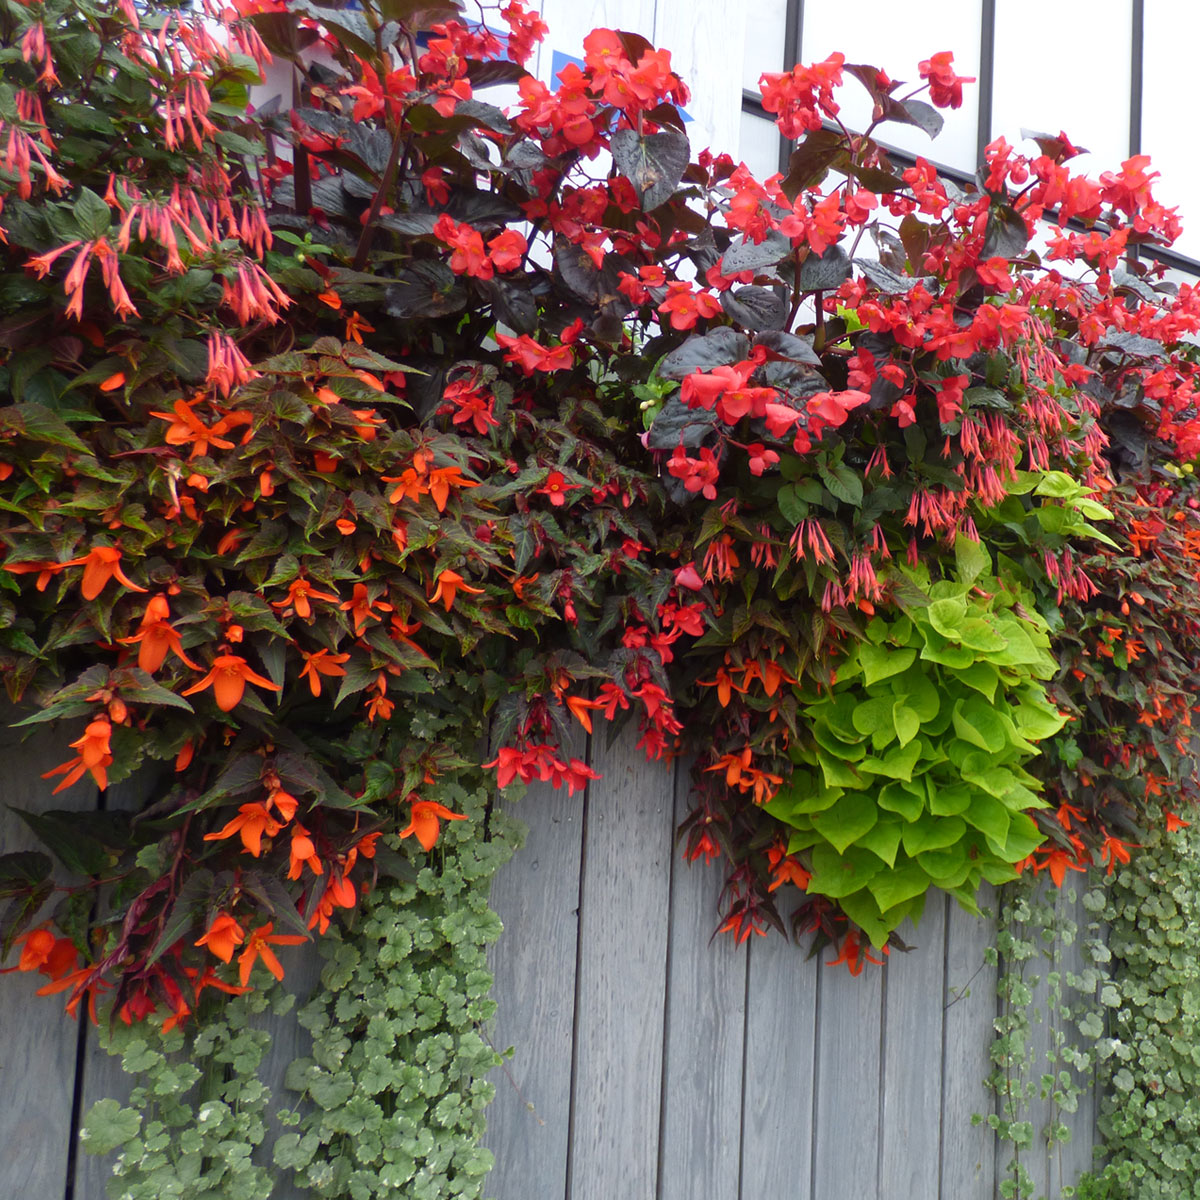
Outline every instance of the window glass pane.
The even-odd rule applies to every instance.
[[[759,91],[759,77],[764,72],[780,72],[783,68],[787,0],[755,0],[745,8],[745,31],[742,86],[748,90]]]
[[[1116,167],[1128,157],[1131,66],[1132,0],[1089,0],[1087,19],[1080,22],[1078,0],[999,0],[996,9],[992,137],[1002,135],[1021,152],[1037,154],[1035,143],[1021,141],[1021,128],[1054,134],[1063,130],[1075,144],[1092,152],[1071,161],[1071,170],[1093,176]],[[1037,30],[1070,30],[1070,36],[1051,40],[1035,36]]]
[[[1156,182],[1155,197],[1165,204],[1178,207],[1184,223],[1184,234],[1174,246],[1175,251],[1200,260],[1200,163],[1195,150],[1195,91],[1197,71],[1196,47],[1200,44],[1200,5],[1181,4],[1174,0],[1145,0],[1145,26],[1142,127],[1141,145],[1162,177]]]
[[[912,82],[900,95],[919,84],[918,63],[939,51],[952,50],[957,74],[979,78],[981,0],[909,0],[901,5],[894,0],[857,0],[853,7],[821,2],[805,4],[800,59],[806,63],[822,60],[840,50],[850,63],[865,63],[886,71],[891,78]],[[965,85],[962,108],[941,110],[946,126],[935,142],[916,127],[892,123],[883,124],[877,132],[881,141],[931,160],[973,172],[975,168],[978,113],[978,84]],[[872,105],[866,92],[853,77],[848,77],[839,93],[843,119],[850,128],[860,130],[870,123]]]
[[[778,172],[779,166],[780,136],[774,123],[749,113],[742,113],[738,156],[760,181]]]

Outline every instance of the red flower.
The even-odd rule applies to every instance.
[[[558,471],[551,471],[542,485],[534,490],[539,494],[547,495],[550,499],[552,506],[561,507],[567,502],[567,491],[580,488],[580,484],[567,483],[562,472]]]
[[[953,54],[949,50],[932,55],[930,59],[922,61],[919,65],[920,78],[929,80],[931,102],[938,107],[958,108],[963,104],[962,84],[976,81],[974,77],[961,77],[956,75],[952,68]]]

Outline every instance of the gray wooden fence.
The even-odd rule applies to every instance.
[[[609,749],[594,743],[589,760],[603,775],[582,800],[534,787],[516,809],[529,828],[528,843],[493,885],[493,903],[507,927],[493,954],[499,1011],[491,1037],[515,1054],[498,1072],[487,1138],[497,1160],[488,1193],[504,1200],[994,1200],[1006,1155],[970,1116],[992,1109],[983,1081],[997,1008],[995,969],[983,963],[994,929],[939,900],[929,904],[911,952],[853,978],[773,936],[737,948],[725,934],[711,942],[720,870],[685,864],[673,850],[673,830],[685,803],[686,773],[647,762],[625,738]],[[107,1164],[75,1150],[80,1116],[94,1100],[128,1091],[118,1065],[95,1046],[89,1025],[64,1019],[58,999],[36,999],[28,977],[0,975],[0,1200],[103,1200]],[[80,784],[52,800],[41,774],[62,759],[61,737],[45,732],[24,744],[7,728],[0,730],[0,804],[37,808],[95,805],[97,795]],[[1090,1163],[1095,1099],[1090,1093],[1072,1118],[1076,1138],[1063,1152],[1035,1157],[1035,1178],[1050,1198]],[[277,1030],[263,1080],[278,1090],[287,1061],[303,1051],[304,1034],[294,1024]],[[15,816],[0,806],[0,851],[29,848],[34,842]],[[105,797],[109,806],[137,800],[116,787]],[[1050,1118],[1044,1105],[1030,1115],[1038,1128]]]

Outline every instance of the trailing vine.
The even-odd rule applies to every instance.
[[[297,1014],[312,1048],[288,1067],[282,1092],[270,1093],[259,1068],[272,1037],[264,1021],[278,1022],[290,1013],[296,999],[279,984],[206,1004],[190,1037],[176,1026],[163,1032],[161,1020],[101,1027],[101,1040],[137,1081],[126,1107],[108,1098],[91,1107],[82,1129],[83,1148],[95,1154],[117,1153],[109,1195],[115,1200],[218,1196],[223,1200],[267,1200],[282,1170],[308,1195],[362,1199],[402,1196],[423,1200],[471,1200],[480,1196],[492,1156],[478,1144],[493,1086],[486,1076],[499,1059],[481,1028],[495,1009],[485,949],[501,930],[487,903],[491,879],[520,839],[512,818],[487,811],[489,792],[480,773],[465,773],[441,786],[435,795],[476,826],[488,820],[487,840],[452,826],[428,864],[393,837],[380,844],[389,861],[349,928],[333,927],[319,945],[324,962],[319,986]]]
[[[996,944],[986,958],[1000,969],[997,985],[1000,1007],[991,1054],[993,1070],[987,1082],[996,1099],[996,1112],[972,1117],[975,1123],[984,1122],[997,1133],[1002,1153],[1008,1155],[997,1183],[1004,1200],[1057,1200],[1077,1195],[1076,1180],[1066,1184],[1056,1196],[1046,1199],[1035,1184],[1031,1166],[1057,1160],[1058,1174],[1062,1175],[1060,1148],[1072,1141],[1072,1130],[1063,1117],[1077,1112],[1081,1096],[1095,1087],[1097,1057],[1102,1051],[1105,1005],[1112,1002],[1108,964],[1111,958],[1100,922],[1105,903],[1104,880],[1092,878],[1081,902],[1088,921],[1082,929],[1067,913],[1078,897],[1073,887],[1059,892],[1030,877],[1001,890]],[[1047,1119],[1036,1126],[1031,1117],[1035,1106]],[[1038,1024],[1047,1027],[1043,1035],[1036,1031]]]
[[[1099,1122],[1106,1162],[1080,1194],[1092,1200],[1170,1200],[1193,1193],[1200,1174],[1200,1055],[1195,1034],[1200,1013],[1200,833],[1194,824],[1171,835],[1154,835],[1136,859],[1113,875],[1102,914],[1114,960],[1113,977],[1105,989],[1109,994],[1106,1036],[1098,1044],[1103,1093]]]

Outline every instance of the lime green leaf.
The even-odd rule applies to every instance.
[[[812,817],[813,826],[838,852],[843,852],[861,836],[874,826],[879,816],[877,805],[871,797],[862,793],[848,793],[839,799],[836,804]]]
[[[880,907],[885,912],[906,901],[923,893],[929,888],[931,880],[920,864],[911,863],[906,866],[878,873],[867,885]]]
[[[808,888],[808,892],[828,896],[835,899],[852,894],[867,884],[876,874],[886,869],[875,854],[857,847],[852,847],[844,853],[840,853],[831,846],[823,843],[814,846],[812,852],[813,873]]]
[[[907,670],[916,659],[916,650],[912,648],[890,648],[886,646],[878,646],[866,642],[859,645],[858,650],[865,683],[869,686]]]
[[[891,716],[900,746],[905,747],[917,736],[921,727],[921,721],[917,714],[901,701],[897,701],[893,707]]]
[[[944,849],[957,843],[962,838],[966,828],[965,822],[959,816],[938,818],[931,815],[926,815],[916,822],[906,826],[901,836],[906,854],[913,858],[926,851]]]
[[[886,784],[879,792],[878,803],[881,808],[899,815],[906,821],[915,821],[926,808],[925,788],[903,783],[895,782]]]

